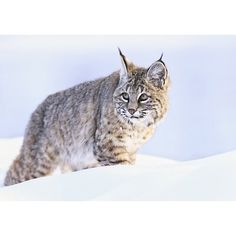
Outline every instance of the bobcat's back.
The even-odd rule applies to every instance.
[[[86,82],[68,89],[54,94],[47,97],[43,103],[39,105],[32,115],[26,130],[22,147],[19,154],[7,173],[4,184],[9,185],[50,174],[59,166],[63,172],[73,170],[77,170],[92,167],[97,165],[97,161],[94,157],[93,152],[94,137],[98,120],[100,110],[100,106],[104,96],[108,96],[103,92],[108,91],[112,94],[117,84],[119,78],[118,73],[114,73],[108,78],[99,79],[95,81]]]

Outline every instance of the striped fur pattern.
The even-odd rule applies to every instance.
[[[23,143],[19,154],[12,164],[6,175],[4,184],[7,186],[43,176],[50,175],[58,166],[62,172],[72,171],[101,166],[120,164],[134,164],[136,152],[152,135],[156,125],[163,117],[167,110],[168,98],[167,93],[169,85],[169,78],[167,68],[161,58],[155,62],[148,68],[137,67],[132,63],[128,61],[120,50],[120,54],[122,65],[122,70],[115,72],[108,76],[100,79],[83,83],[49,96],[40,104],[32,114],[26,130]]]

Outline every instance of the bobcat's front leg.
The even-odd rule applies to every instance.
[[[126,147],[115,140],[105,138],[103,139],[98,139],[94,147],[94,153],[97,158],[98,162],[103,166],[106,165],[125,164],[134,164],[135,162],[135,155],[127,152]]]

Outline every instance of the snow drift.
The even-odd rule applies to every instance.
[[[141,155],[138,156],[136,165],[132,166],[125,166],[121,165],[89,169],[71,173],[63,174],[55,174],[51,176],[35,179],[11,186],[7,187],[2,187],[3,179],[9,166],[18,153],[23,138],[0,140],[0,200],[236,200],[236,192],[235,188],[236,178],[236,151],[231,152],[193,161],[179,162],[163,158]]]

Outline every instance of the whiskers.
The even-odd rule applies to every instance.
[[[130,115],[127,110],[123,107],[118,107],[120,108],[117,108],[118,113],[123,119],[124,120],[129,124],[133,125],[134,123],[141,122],[147,117],[148,113],[148,109],[144,109],[140,111],[135,111],[137,112],[133,115]]]
[[[147,109],[145,109],[141,111],[140,114],[140,118],[144,118],[147,114],[147,112],[148,114]]]

